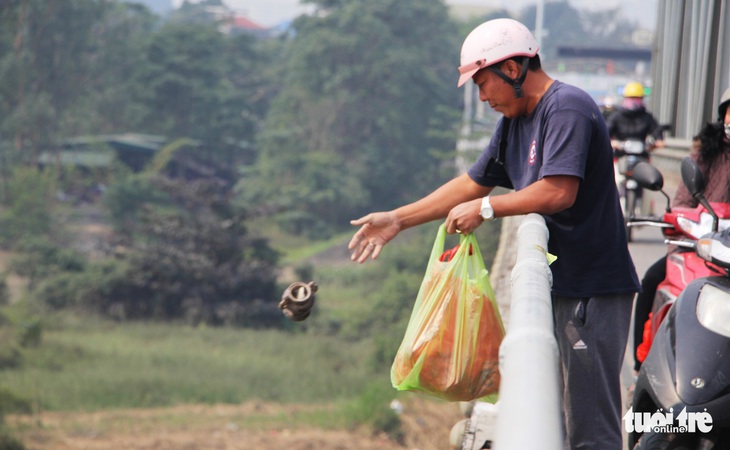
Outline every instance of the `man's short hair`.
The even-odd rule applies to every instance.
[[[529,71],[536,71],[541,69],[541,61],[538,53],[533,56],[529,58],[528,67]],[[505,60],[500,63],[500,66],[510,59],[516,63],[521,65],[523,60],[524,56],[516,56]]]

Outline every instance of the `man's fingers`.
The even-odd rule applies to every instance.
[[[362,239],[362,235],[360,231],[358,231],[351,239],[348,245],[348,250],[350,250],[354,249],[361,240]]]
[[[375,248],[375,244],[369,243],[368,244],[364,246],[360,255],[360,256],[357,261],[360,263],[363,263],[372,255]]]
[[[376,245],[374,248],[372,255],[372,260],[377,259],[383,247],[382,245]]]
[[[372,257],[372,259],[376,259],[380,253],[383,246],[381,245],[377,245],[371,242],[364,241],[354,249],[351,260],[361,263],[365,262],[368,258],[368,257]]]
[[[358,219],[349,221],[352,226],[362,226],[353,236],[348,244],[348,250],[352,251],[351,260],[361,263],[365,262],[370,257],[376,260],[388,239],[384,236],[386,229],[389,225],[387,220],[390,216],[386,216],[381,213],[371,213]]]
[[[371,213],[367,215],[362,217],[358,219],[352,220],[350,221],[351,225],[356,226],[364,225],[370,221],[370,219]]]
[[[362,228],[356,232],[351,239],[348,245],[348,249],[351,250],[355,248],[361,240],[365,237],[363,229]],[[350,221],[351,225],[356,226],[360,226],[369,223],[369,215]]]

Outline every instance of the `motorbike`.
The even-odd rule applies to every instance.
[[[623,140],[611,140],[613,151],[617,186],[619,190],[621,206],[624,214],[628,241],[632,242],[632,228],[627,224],[634,219],[642,208],[642,187],[634,178],[633,172],[637,164],[644,162],[648,163],[650,159],[650,153],[656,146],[655,136],[649,136],[645,139],[631,138]],[[662,134],[672,129],[671,124],[661,124],[659,128]]]
[[[704,179],[696,164],[689,158],[684,158],[681,168],[683,182],[700,204],[699,208],[667,209],[662,219],[642,220],[643,225],[654,223],[663,229],[667,243],[679,247],[680,251],[672,253],[682,260],[667,257],[667,279],[658,288],[652,313],[652,342],[637,378],[631,407],[623,418],[631,450],[662,449],[730,449],[730,228],[720,229],[729,224],[730,205],[711,203],[703,196]],[[661,175],[647,162],[635,169],[636,180],[644,187],[661,191]]]
[[[730,204],[715,202],[711,202],[709,209],[700,203],[696,208],[679,207],[671,208],[669,196],[662,190],[663,180],[658,170],[646,162],[635,165],[634,176],[636,182],[644,188],[662,193],[666,199],[666,210],[661,218],[635,216],[627,221],[627,226],[631,228],[638,226],[648,226],[661,228],[665,239],[673,239],[672,243],[678,247],[677,251],[668,252],[665,279],[658,285],[649,318],[644,327],[643,340],[637,351],[639,360],[643,361],[651,345],[654,336],[668,311],[678,296],[693,279],[722,274],[722,270],[705,261],[692,251],[692,241],[696,241],[706,234],[712,231],[715,226],[720,230],[730,228]]]
[[[642,189],[638,182],[633,178],[633,171],[635,166],[641,162],[648,162],[649,158],[646,142],[638,139],[629,139],[622,141],[613,141],[612,145],[614,149],[614,157],[616,161],[617,179],[619,190],[621,204],[625,219],[628,222],[636,217],[637,209],[640,209],[642,194]],[[629,242],[632,240],[631,227],[627,226],[626,231]]]

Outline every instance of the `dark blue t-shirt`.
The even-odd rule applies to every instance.
[[[499,141],[505,119],[499,122],[491,142],[467,173],[473,180],[482,186],[501,186],[520,190],[544,177],[562,175],[575,176],[581,179],[575,203],[568,209],[545,217],[549,233],[548,251],[559,258],[551,265],[553,276],[553,292],[558,295],[581,298],[608,294],[631,293],[639,290],[639,283],[629,251],[613,170],[613,156],[606,125],[596,104],[588,94],[573,86],[555,80],[529,117],[514,118],[509,121],[504,168],[496,164],[491,165],[489,175],[484,174],[490,158],[497,158]]]

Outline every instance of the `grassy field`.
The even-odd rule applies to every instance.
[[[345,342],[334,336],[282,331],[259,331],[225,328],[193,327],[181,325],[144,323],[118,324],[95,319],[66,316],[44,327],[42,342],[38,347],[23,349],[21,366],[0,371],[0,385],[45,410],[90,410],[110,408],[165,406],[187,403],[237,403],[253,399],[282,402],[323,402],[353,395],[353,387],[366,385],[378,376],[367,369],[361,358],[371,352],[367,341]],[[383,382],[389,381],[382,373]]]

